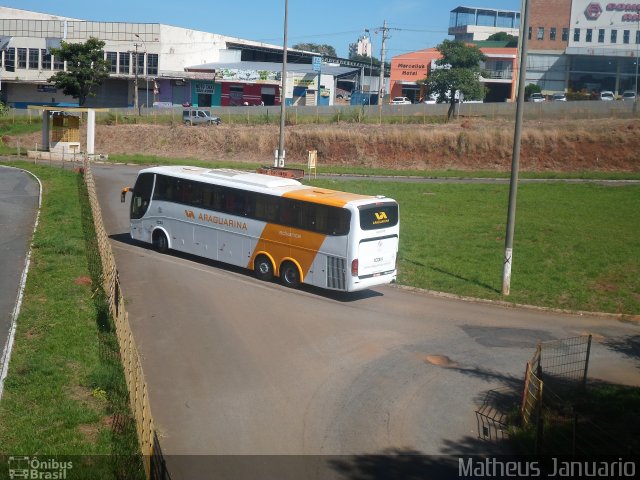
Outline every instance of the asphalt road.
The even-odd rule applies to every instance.
[[[3,356],[18,294],[20,281],[25,265],[25,261],[35,222],[39,196],[39,184],[32,175],[20,170],[0,165],[0,230],[2,234],[0,238],[0,300],[0,362]]]
[[[140,351],[162,449],[168,457],[180,455],[364,455],[394,452],[437,454],[459,454],[491,451],[492,443],[478,440],[476,412],[489,390],[509,387],[519,392],[526,364],[538,342],[594,333],[589,377],[620,383],[640,385],[640,361],[621,346],[639,338],[640,326],[597,316],[567,315],[451,299],[390,286],[344,296],[311,289],[296,291],[254,279],[249,272],[185,256],[161,255],[128,239],[128,204],[119,203],[120,188],[133,184],[138,167],[93,166],[106,227],[110,233],[134,335]],[[194,460],[182,464],[174,457],[172,478],[196,478]]]

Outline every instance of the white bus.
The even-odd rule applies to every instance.
[[[397,202],[383,196],[367,196],[302,185],[298,180],[236,170],[175,166],[144,168],[139,173],[133,189],[123,189],[122,196],[123,203],[127,191],[132,190],[130,210],[130,232],[132,239],[151,244],[161,253],[171,249],[251,269],[259,279],[270,280],[276,276],[288,287],[297,287],[302,283],[332,290],[355,291],[395,281],[397,274],[396,264],[399,238],[399,208]]]

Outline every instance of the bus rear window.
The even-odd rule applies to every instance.
[[[395,203],[384,203],[377,205],[367,205],[359,208],[360,218],[360,226],[362,230],[372,230],[391,227],[397,225],[398,221],[398,205]]]

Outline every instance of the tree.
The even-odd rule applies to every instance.
[[[58,60],[67,62],[67,70],[58,72],[47,80],[54,83],[56,87],[62,89],[64,94],[78,99],[79,105],[83,106],[89,96],[95,96],[95,88],[103,83],[109,77],[109,63],[105,61],[103,49],[105,42],[92,37],[84,43],[68,43],[62,40],[60,48],[52,48],[51,53]]]
[[[505,32],[498,32],[491,35],[487,38],[487,41],[494,41],[507,42],[505,46],[508,47],[517,47],[518,43],[518,37],[509,34]]]
[[[319,54],[333,57],[337,57],[336,51],[334,47],[326,44],[321,45],[313,43],[300,43],[292,46],[295,49],[302,50],[319,53]]]
[[[445,40],[435,48],[441,53],[442,57],[435,62],[437,68],[423,82],[430,94],[437,96],[439,103],[449,102],[448,120],[453,114],[456,101],[456,93],[460,91],[467,99],[483,99],[485,95],[485,89],[479,80],[481,72],[480,62],[487,59],[477,46],[467,44],[458,40]]]
[[[374,57],[370,57],[365,55],[360,55],[356,54],[354,55],[350,55],[349,59],[355,61],[371,64],[376,66],[380,65],[380,60]]]
[[[528,100],[532,93],[540,93],[542,92],[541,87],[535,84],[529,84],[525,86],[525,100]]]

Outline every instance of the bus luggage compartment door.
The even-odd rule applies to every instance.
[[[228,263],[237,266],[246,266],[249,258],[251,255],[251,243],[250,239],[244,236],[224,231],[219,231],[217,234],[217,253],[215,258],[220,261]]]

